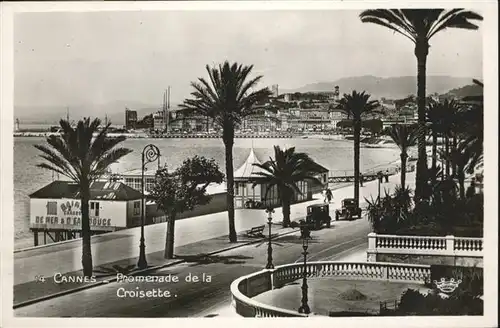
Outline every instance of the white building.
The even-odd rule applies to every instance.
[[[164,131],[166,127],[166,116],[164,112],[162,111],[158,111],[158,112],[153,114],[153,129],[159,131]]]
[[[278,194],[278,190],[276,185],[270,188],[268,184],[264,183],[259,183],[258,180],[263,178],[256,173],[263,170],[252,164],[262,164],[256,156],[252,147],[249,155],[245,161],[234,173],[234,204],[235,208],[244,208],[249,201],[262,203],[265,206],[281,206],[281,199]],[[299,181],[297,185],[301,193],[294,192],[292,203],[298,202],[303,200],[312,199],[312,193],[324,189],[327,184],[328,170],[318,164],[322,168],[323,172],[316,177],[323,183],[319,185],[306,181]],[[254,188],[253,181],[258,181]]]
[[[35,231],[53,231],[57,230],[74,231],[80,231],[82,218],[79,186],[72,181],[54,181],[30,195],[30,230]],[[97,181],[91,184],[89,205],[90,227],[92,231],[104,232],[128,228],[140,225],[141,211],[141,193],[119,182]]]

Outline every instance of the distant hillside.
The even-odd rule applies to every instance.
[[[297,89],[291,90],[283,90],[279,93],[308,92],[324,92],[333,91],[338,84],[341,95],[345,93],[349,93],[353,90],[361,91],[365,91],[370,94],[376,99],[383,97],[390,99],[400,99],[412,94],[416,96],[417,90],[417,81],[416,76],[410,76],[383,78],[372,76],[361,76],[357,77],[352,77],[344,78],[331,82],[322,82],[309,84]],[[467,78],[444,76],[428,76],[427,81],[426,90],[427,94],[436,93],[442,94],[447,92],[452,89],[459,88],[472,82],[472,78]]]
[[[466,85],[462,87],[453,89],[448,91],[445,95],[454,96],[460,98],[462,98],[466,96],[478,96],[483,95],[483,88],[475,84],[469,84],[471,85]]]

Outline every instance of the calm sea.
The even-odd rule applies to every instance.
[[[17,137],[14,140],[14,214],[15,248],[19,248],[32,246],[32,236],[29,231],[29,194],[50,183],[54,177],[50,171],[44,170],[34,166],[42,161],[38,156],[39,151],[34,148],[34,144],[45,144],[45,138]],[[353,147],[351,141],[326,140],[310,138],[306,139],[235,139],[234,152],[234,168],[237,169],[245,160],[252,146],[259,161],[266,161],[273,153],[273,146],[278,145],[282,147],[296,147],[296,151],[308,153],[317,162],[333,171],[352,171],[353,163]],[[162,164],[166,163],[170,169],[180,165],[185,158],[197,155],[213,158],[219,163],[221,170],[225,172],[224,146],[221,139],[128,139],[122,145],[134,151],[112,166],[112,171],[117,173],[126,170],[140,168],[140,158],[143,147],[152,142],[159,148],[162,155],[161,160]],[[393,162],[399,160],[399,151],[395,149],[377,149],[361,148],[361,167],[363,171],[374,167]]]

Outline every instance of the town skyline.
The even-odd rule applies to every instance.
[[[296,89],[309,84],[329,82],[348,77],[371,76],[381,77],[416,76],[416,64],[413,57],[413,44],[408,40],[396,36],[381,27],[360,23],[358,10],[331,10],[327,11],[302,11],[210,12],[214,20],[227,23],[212,26],[206,18],[206,12],[103,12],[79,13],[22,13],[14,19],[14,71],[15,79],[14,106],[61,106],[91,103],[96,105],[116,101],[137,101],[147,104],[161,104],[163,90],[170,85],[172,89],[171,102],[178,103],[190,95],[190,82],[206,75],[205,64],[213,65],[227,59],[254,66],[254,75],[263,75],[261,86],[279,85],[281,89]],[[447,31],[432,40],[427,69],[428,75],[482,78],[482,31]],[[158,33],[158,29],[165,29],[166,33]],[[390,60],[393,55],[398,61]]]

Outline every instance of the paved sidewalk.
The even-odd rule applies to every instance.
[[[47,277],[51,277],[56,273],[81,275],[81,239],[73,241],[25,250],[14,254],[14,294],[16,303],[82,286],[82,284],[60,284],[35,282],[35,275]],[[267,223],[267,214],[262,210],[252,210],[244,209],[235,211],[235,219],[236,229],[240,235],[238,244],[229,243],[227,236],[228,227],[227,212],[222,212],[176,221],[175,252],[178,256],[205,254],[252,242],[241,234],[254,226]],[[97,236],[92,238],[93,259],[98,280],[104,280],[122,270],[130,270],[136,264],[139,248],[140,228],[134,228]],[[149,266],[167,265],[173,261],[163,259],[166,228],[166,223],[145,226],[146,252]],[[322,195],[316,195],[314,200],[292,205],[291,212],[291,219],[296,220],[305,217],[307,205],[324,202]],[[333,190],[334,198],[330,206],[332,218],[335,209],[340,206],[340,202],[343,198],[352,197],[353,193],[353,186]],[[370,193],[376,197],[378,181],[367,182],[361,189],[360,196],[361,203]],[[392,176],[389,183],[381,185],[392,190],[399,181],[399,176]],[[292,232],[290,228],[284,229],[276,224],[273,228],[273,234]],[[276,207],[274,217],[276,222],[282,220],[282,209]],[[411,181],[413,177],[408,176],[407,180]],[[118,266],[113,269],[113,264]]]

